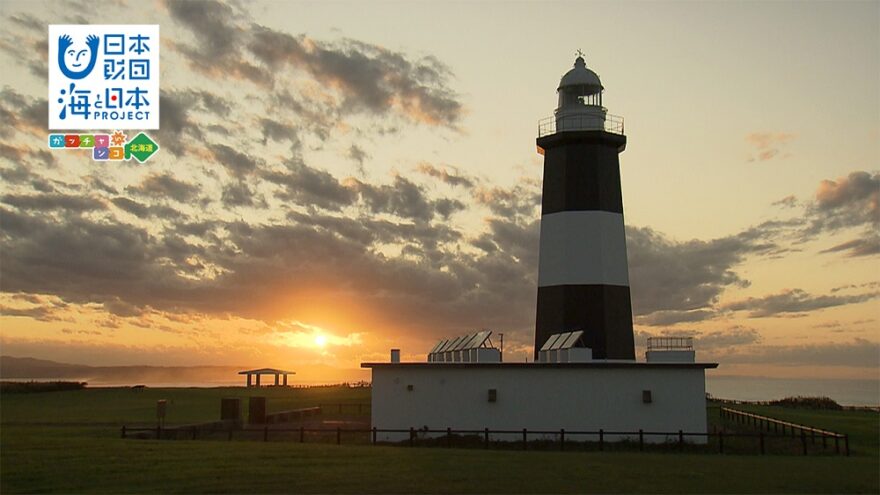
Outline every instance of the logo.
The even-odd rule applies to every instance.
[[[140,163],[144,163],[159,150],[159,145],[152,140],[146,133],[141,132],[129,141],[127,135],[120,130],[116,130],[110,134],[49,134],[48,139],[48,147],[55,149],[89,149],[94,161],[129,161],[133,158]]]
[[[49,25],[49,129],[159,129],[159,56],[160,42],[158,25]]]

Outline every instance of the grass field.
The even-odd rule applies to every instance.
[[[878,414],[872,413],[804,411],[755,407],[754,411],[850,434],[854,456],[779,456],[610,452],[552,452],[356,446],[293,442],[120,440],[119,427],[123,424],[154,424],[156,399],[169,400],[168,424],[217,420],[220,397],[243,397],[257,393],[268,396],[270,411],[325,404],[368,402],[370,389],[228,389],[148,389],[138,392],[125,389],[94,389],[34,394],[5,394],[0,397],[0,489],[3,493],[88,492],[117,493],[179,492],[269,493],[292,492],[399,493],[569,493],[599,492],[828,493],[877,493],[880,489],[877,446]]]

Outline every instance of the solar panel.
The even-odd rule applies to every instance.
[[[459,349],[459,347],[463,342],[467,336],[460,336],[456,338],[455,338],[448,348],[447,346],[446,352],[447,351],[455,351]]]
[[[560,348],[565,349],[573,348],[582,337],[584,332],[582,331],[575,331],[570,333],[569,337],[567,338]]]
[[[450,340],[445,340],[443,344],[436,352],[439,353],[447,351],[452,344],[454,343],[454,339],[448,339]]]
[[[435,344],[429,352],[429,354],[431,354],[435,353],[440,346],[446,341],[444,340],[440,340],[439,342]]]
[[[458,345],[454,350],[464,350],[469,349],[470,342],[471,342],[477,334],[466,334],[461,340]]]
[[[479,332],[475,334],[473,339],[469,343],[469,349],[480,348],[485,344],[492,332],[488,330],[484,330]]]
[[[551,347],[560,336],[560,334],[554,334],[549,337],[540,350],[543,351],[550,350]]]
[[[556,350],[560,349],[567,339],[571,334],[571,332],[566,332],[559,335],[559,336],[551,347],[550,350]]]

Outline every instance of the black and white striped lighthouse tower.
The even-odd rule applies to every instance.
[[[602,104],[603,87],[597,74],[587,68],[583,57],[579,54],[572,69],[563,76],[558,87],[558,105],[553,117],[540,121],[537,142],[539,153],[544,154],[544,168],[535,347],[535,356],[548,337],[556,333],[584,330],[584,344],[592,349],[594,359],[635,360],[630,291],[629,286],[619,162],[618,154],[626,148],[622,119],[608,114]]]

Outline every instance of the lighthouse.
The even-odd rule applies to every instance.
[[[619,157],[626,145],[622,118],[608,114],[602,102],[603,87],[597,74],[588,68],[580,51],[572,69],[562,76],[558,89],[558,105],[553,116],[539,122],[537,142],[538,152],[544,156],[544,166],[535,345],[535,356],[551,335],[583,330],[583,344],[592,350],[593,359],[634,360],[633,326],[626,249]]]

